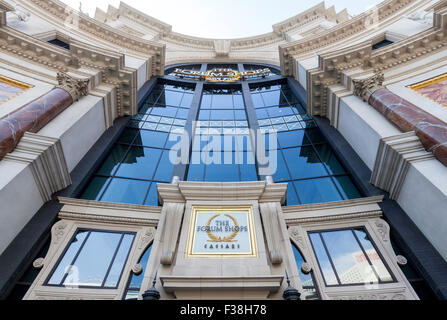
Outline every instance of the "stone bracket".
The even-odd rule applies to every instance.
[[[65,188],[71,185],[71,179],[66,162],[63,150],[59,139],[44,136],[28,132],[26,132],[13,152],[6,155],[3,159],[13,161],[29,164],[35,180],[44,202],[51,200],[52,194]]]
[[[269,203],[260,203],[259,205],[264,227],[265,235],[267,241],[268,251],[272,264],[282,264],[283,259],[280,247],[280,241],[279,236],[281,233],[281,229],[279,224],[278,215],[278,208],[277,203],[271,202]]]
[[[375,186],[390,193],[390,198],[394,200],[398,198],[409,168],[411,163],[415,162],[431,160],[435,158],[433,154],[425,150],[420,140],[413,131],[406,133],[381,139],[378,150],[374,167],[371,178],[371,183]]]
[[[173,261],[175,253],[175,249],[177,241],[179,237],[180,228],[184,212],[185,205],[181,203],[165,203],[163,210],[166,216],[165,219],[165,224],[163,229],[162,250],[161,256],[160,260],[163,265],[171,265]]]

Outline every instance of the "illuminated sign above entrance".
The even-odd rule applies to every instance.
[[[232,69],[228,69],[216,68],[205,72],[189,70],[181,69],[178,68],[174,70],[173,74],[178,77],[182,77],[195,78],[199,80],[204,80],[212,82],[234,82],[243,79],[243,80],[248,79],[261,77],[264,78],[271,74],[271,70],[268,68],[242,72],[239,72]]]
[[[193,207],[191,217],[191,221],[188,239],[187,250],[187,257],[204,257],[223,256],[246,257],[257,257],[256,244],[253,223],[253,215],[251,207]]]

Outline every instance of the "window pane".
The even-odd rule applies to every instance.
[[[361,243],[376,272],[379,276],[380,280],[384,282],[389,282],[393,281],[393,279],[373,245],[368,235],[363,229],[357,229],[353,231],[356,233],[357,237]],[[362,255],[362,260],[364,257]]]
[[[286,162],[289,167],[293,179],[298,179],[314,177],[325,176],[328,174],[312,147],[302,147],[300,148],[284,149],[283,151]]]
[[[129,147],[127,146],[119,145],[115,145],[107,157],[98,171],[98,174],[103,175],[109,176],[114,174],[115,171],[118,167],[120,163],[123,159],[125,154]]]
[[[322,162],[326,165],[326,169],[328,170],[330,174],[341,174],[345,173],[345,171],[328,144],[325,144],[321,145],[317,145],[316,148]]]
[[[353,234],[351,230],[342,230],[340,231],[324,232],[322,235],[342,285],[343,284],[356,284],[363,283],[378,282],[378,280]]]
[[[279,143],[282,148],[294,147],[299,146],[306,144],[310,144],[306,137],[304,133],[304,130],[294,130],[296,131],[292,131],[280,132],[278,133],[278,137]]]
[[[230,94],[214,94],[212,100],[212,109],[233,109],[233,102],[232,95]]]
[[[353,199],[360,198],[362,197],[360,193],[352,181],[348,176],[337,176],[339,177],[334,177],[335,182],[339,190],[345,199]]]
[[[132,128],[126,128],[121,135],[118,140],[118,142],[122,143],[126,143],[128,144],[132,143],[132,142],[139,130]]]
[[[91,232],[86,242],[79,255],[74,263],[75,268],[71,268],[71,274],[69,274],[64,282],[65,285],[74,285],[101,286],[119,242],[122,235],[117,233],[99,232]]]
[[[94,177],[89,183],[86,189],[85,189],[80,197],[81,199],[92,200],[99,200],[102,194],[111,178],[99,177]]]
[[[299,205],[300,203],[296,193],[295,189],[293,185],[293,182],[289,182],[288,185],[287,192],[286,205],[288,206]]]
[[[254,106],[254,108],[261,108],[265,106],[264,102],[262,98],[261,94],[252,94],[252,98]]]
[[[144,181],[124,179],[118,178],[114,178],[101,199],[101,201],[108,202],[123,203],[138,204],[142,204],[150,183],[151,182]]]
[[[310,233],[309,236],[313,246],[313,248],[319,264],[321,273],[322,273],[324,278],[327,285],[337,285],[338,283],[337,279],[333,270],[331,264],[324,247],[319,234],[317,233]]]
[[[134,144],[147,146],[150,147],[163,148],[167,139],[168,135],[168,133],[145,130],[141,130],[139,135],[137,137],[134,142]]]
[[[158,198],[157,183],[153,182],[150,187],[147,197],[144,204],[146,205],[153,206],[158,206],[159,204]]]
[[[185,93],[182,99],[180,106],[185,108],[189,108],[191,105],[193,98],[194,95],[193,94],[189,94]]]
[[[171,182],[173,169],[174,167],[173,163],[170,161],[169,156],[169,150],[164,150],[154,177],[154,180],[168,183]]]
[[[72,263],[75,256],[78,252],[82,244],[88,235],[88,231],[79,231],[69,246],[54,272],[47,284],[56,285],[60,285],[66,272],[68,271],[68,268]]]
[[[313,179],[297,181],[294,182],[296,188],[302,203],[304,204],[321,203],[343,200],[331,179],[332,178],[316,178],[318,179]]]
[[[119,169],[116,174],[116,176],[131,178],[145,179],[150,180],[153,176],[162,152],[160,149],[156,149],[143,147],[131,147],[128,153]]]
[[[319,298],[314,285],[312,276],[309,272],[309,274],[304,274],[301,269],[302,265],[305,261],[300,252],[296,247],[296,246],[292,244],[293,253],[294,253],[295,260],[299,273],[299,274],[305,295],[305,299],[308,300],[317,299]]]
[[[116,287],[121,277],[122,272],[125,264],[127,260],[129,252],[133,242],[134,236],[133,234],[125,234],[122,240],[121,244],[113,262],[113,264],[111,268],[104,286],[107,287]]]
[[[261,94],[265,103],[266,106],[275,106],[284,103],[284,99],[282,99],[281,93],[278,89],[277,91],[274,91],[264,92]]]
[[[158,99],[157,104],[165,104],[171,106],[179,106],[183,96],[183,92],[176,91],[164,90],[161,95],[159,101]]]
[[[290,180],[290,176],[288,171],[281,151],[280,151],[273,150],[268,152],[275,152],[277,155],[277,167],[276,171],[273,175],[274,181],[277,182]]]

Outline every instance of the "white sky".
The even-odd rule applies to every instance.
[[[124,0],[125,3],[153,17],[173,26],[173,31],[193,36],[213,38],[235,38],[253,36],[272,31],[272,25],[291,17],[321,2],[321,0]],[[327,7],[335,5],[337,13],[346,7],[351,15],[356,15],[381,2],[383,0],[325,0]],[[93,17],[96,7],[106,11],[109,4],[118,7],[120,0],[82,0],[82,11]],[[78,10],[80,0],[61,0]]]

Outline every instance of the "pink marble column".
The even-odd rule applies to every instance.
[[[73,104],[73,98],[66,90],[59,88],[55,88],[44,95],[3,118],[0,121],[0,160],[8,153],[13,151],[26,131],[36,133],[60,113]]]
[[[426,150],[433,153],[440,162],[447,166],[447,124],[444,122],[409,102],[385,88],[381,88],[374,91],[369,98],[368,103],[381,113],[391,122],[404,132],[415,131],[416,135],[420,138],[422,144]]]

